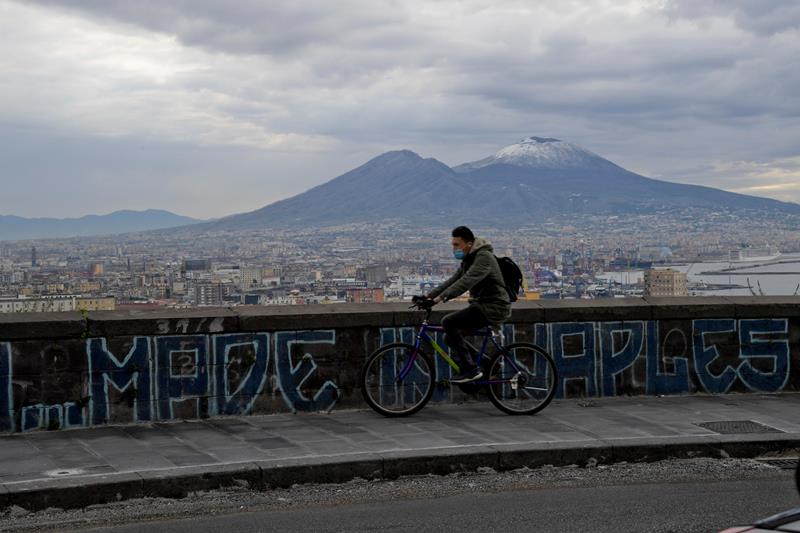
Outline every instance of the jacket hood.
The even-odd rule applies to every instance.
[[[493,252],[493,248],[491,244],[485,239],[481,237],[477,237],[474,242],[469,254],[476,254],[480,249],[485,249],[490,252]]]

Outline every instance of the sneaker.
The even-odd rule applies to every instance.
[[[483,377],[483,372],[477,366],[470,369],[465,369],[454,376],[450,379],[450,383],[460,384],[467,383],[478,380]]]

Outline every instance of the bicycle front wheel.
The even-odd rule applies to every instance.
[[[403,343],[393,343],[381,347],[370,355],[361,373],[361,384],[363,397],[369,406],[379,414],[390,417],[408,416],[420,410],[432,397],[435,380],[435,371],[431,358],[421,351],[414,356],[415,346]],[[409,361],[414,358],[409,367]]]
[[[532,414],[545,408],[550,402],[555,394],[557,382],[557,372],[553,359],[547,352],[535,345],[527,343],[515,343],[507,346],[497,354],[491,363],[487,386],[489,399],[499,409],[511,415]]]

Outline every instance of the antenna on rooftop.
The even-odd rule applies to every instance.
[[[746,278],[748,288],[752,296],[756,296],[757,295],[752,286],[750,282],[749,277]]]

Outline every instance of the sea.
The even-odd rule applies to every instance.
[[[777,256],[754,258],[738,261],[714,262],[700,262],[665,265],[664,266],[687,273],[687,278],[690,284],[701,283],[712,285],[726,285],[739,287],[721,288],[690,288],[690,294],[696,295],[746,296],[755,295],[775,296],[800,294],[800,254],[782,254]],[[642,280],[644,272],[640,270],[609,272],[596,275],[597,279],[614,280],[626,286]],[[656,268],[663,268],[660,264]]]

